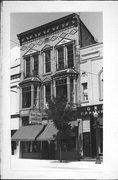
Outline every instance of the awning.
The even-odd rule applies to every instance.
[[[54,135],[56,135],[58,131],[52,122],[48,123],[48,124],[44,130],[36,139],[38,141],[43,141],[54,140],[54,138],[55,140]]]
[[[11,137],[12,141],[34,141],[37,136],[41,133],[44,127],[44,125],[27,125],[29,126],[24,126],[20,127],[12,137],[12,139]]]

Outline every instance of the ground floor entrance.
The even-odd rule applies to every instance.
[[[95,119],[93,115],[91,113],[89,116],[89,114],[85,116],[84,115],[82,119],[83,123],[83,157],[89,157],[93,158],[96,157],[97,153],[97,149],[98,151],[99,156],[103,156],[103,115],[102,113],[100,114],[99,115],[95,121]]]

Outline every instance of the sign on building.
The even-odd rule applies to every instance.
[[[83,122],[83,132],[90,132],[90,120],[86,120],[84,121]]]
[[[29,122],[32,123],[39,123],[37,124],[41,123],[42,119],[42,114],[38,111],[40,110],[32,110],[30,111]]]

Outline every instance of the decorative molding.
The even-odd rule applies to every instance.
[[[61,45],[67,44],[75,41],[73,39],[69,39],[65,38],[63,39],[56,44],[55,47],[55,48]]]
[[[27,42],[37,38],[40,37],[48,35],[61,30],[66,28],[75,26],[76,28],[77,24],[77,20],[75,16],[75,13],[74,13],[72,14],[71,14],[62,18],[59,19],[46,24],[30,30],[17,35],[20,42],[20,46],[21,45],[25,42]]]
[[[28,56],[35,53],[38,53],[39,51],[32,49],[28,50],[23,56]]]
[[[48,50],[53,48],[53,47],[47,44],[42,48],[41,52],[44,51]]]

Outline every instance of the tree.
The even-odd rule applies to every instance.
[[[58,132],[55,137],[58,145],[59,145],[60,153],[60,162],[62,162],[62,146],[65,142],[65,145],[71,138],[71,133],[72,131],[70,121],[77,119],[76,111],[74,111],[73,107],[73,103],[68,103],[66,99],[62,96],[55,98],[54,96],[53,98],[49,103],[49,105],[47,111],[48,116],[52,119],[53,122],[55,127],[57,128]]]

